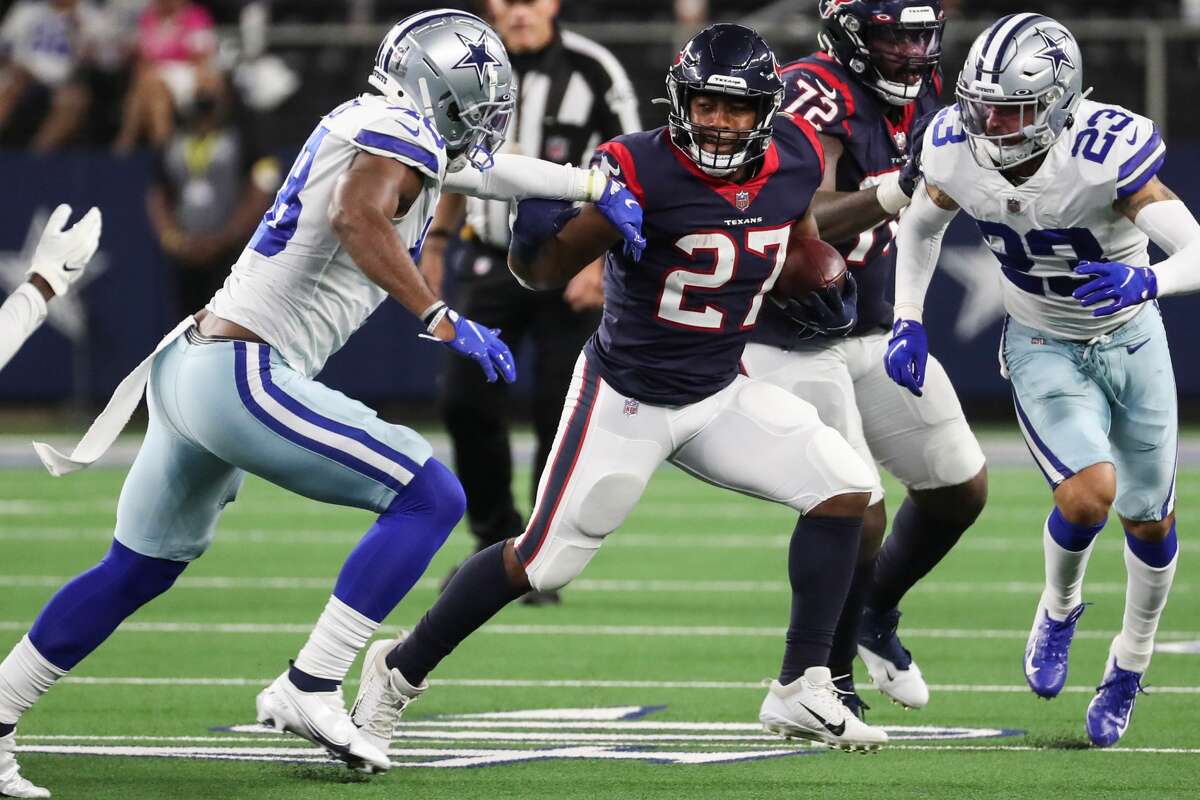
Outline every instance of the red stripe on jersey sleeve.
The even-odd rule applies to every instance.
[[[822,145],[818,137],[816,129],[806,120],[793,114],[781,114],[798,127],[810,144],[816,153],[819,163],[822,177],[825,172],[825,156]]]
[[[638,179],[634,159],[628,148],[622,142],[610,141],[597,146],[597,152],[607,154],[616,162],[620,170],[619,180],[630,190],[641,205],[645,207],[645,193]]]

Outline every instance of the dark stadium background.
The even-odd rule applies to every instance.
[[[0,408],[73,409],[77,414],[102,403],[119,380],[183,314],[174,307],[171,275],[145,217],[145,192],[152,162],[149,151],[114,159],[105,146],[119,122],[122,87],[118,74],[87,120],[92,146],[75,147],[48,157],[35,157],[17,148],[0,151],[0,263],[15,264],[29,233],[32,218],[64,200],[79,208],[98,204],[106,214],[99,275],[82,291],[84,318],[50,320],[0,376]],[[1067,22],[1080,38],[1085,57],[1085,83],[1095,85],[1095,97],[1153,116],[1161,124],[1169,149],[1163,177],[1194,208],[1200,208],[1200,117],[1194,104],[1200,96],[1200,0],[1063,2],[1047,0],[1034,6]],[[321,114],[362,90],[379,37],[400,17],[436,4],[398,0],[268,2],[267,49],[301,77],[300,88],[275,110],[242,114],[261,146],[278,155],[285,168]],[[395,305],[388,302],[330,363],[322,379],[374,405],[411,414],[433,408],[439,352],[415,338],[416,325]],[[665,112],[650,101],[663,94],[663,75],[680,43],[694,32],[695,23],[678,23],[674,0],[563,1],[562,23],[609,46],[626,67],[637,87],[645,126],[662,125]],[[983,304],[966,302],[962,280],[943,269],[935,280],[929,314],[933,350],[946,365],[972,417],[1009,417],[1008,387],[995,365],[999,318]],[[815,0],[780,2],[708,0],[709,21],[739,21],[758,26],[784,62],[808,53],[815,47]],[[1200,418],[1200,374],[1191,369],[1191,343],[1200,339],[1200,297],[1168,300],[1163,304],[1186,418]],[[946,2],[950,14],[945,71],[950,88],[971,39],[990,21],[1017,8],[1011,2]],[[240,17],[246,2],[207,0],[232,63],[236,65]],[[949,242],[963,254],[979,239],[972,228],[957,223]],[[0,0],[0,18],[14,4]],[[475,3],[444,3],[475,10]],[[994,270],[985,260],[974,268]]]

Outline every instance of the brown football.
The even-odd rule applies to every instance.
[[[842,256],[829,244],[819,239],[809,238],[792,238],[789,242],[784,265],[771,293],[779,300],[798,299],[814,291],[836,285],[839,289],[844,286],[847,266]]]

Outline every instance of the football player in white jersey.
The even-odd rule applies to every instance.
[[[81,277],[98,246],[102,224],[100,211],[93,207],[72,227],[64,228],[72,212],[69,205],[61,204],[51,213],[37,245],[27,273],[28,280],[16,288],[0,306],[0,371],[47,317],[47,302],[54,297],[65,295],[73,284]]]
[[[381,516],[346,560],[324,612],[292,666],[257,697],[258,720],[309,739],[362,772],[388,770],[388,756],[361,736],[345,711],[339,686],[358,651],[415,582],[464,512],[463,488],[417,432],[381,421],[371,409],[313,380],[325,362],[389,295],[425,322],[426,337],[478,362],[491,380],[516,378],[512,355],[493,331],[458,316],[431,292],[414,265],[442,188],[496,198],[540,196],[593,201],[623,236],[640,239],[640,209],[627,190],[597,173],[516,156],[492,156],[504,139],[515,94],[507,56],[497,35],[480,19],[464,12],[440,10],[413,15],[392,28],[379,49],[370,82],[379,92],[348,101],[322,119],[299,155],[286,182],[222,288],[203,312],[184,321],[124,383],[71,457],[41,445],[38,452],[55,475],[88,465],[110,444],[149,381],[150,427],[120,496],[114,543],[101,564],[62,587],[0,668],[0,794],[39,798],[49,794],[19,778],[12,750],[14,723],[43,692],[94,649],[134,610],[169,588],[186,566],[208,548],[222,507],[233,499],[247,470],[307,497],[376,511]]]
[[[1099,747],[1114,744],[1127,728],[1175,570],[1177,547],[1174,506],[1177,429],[1176,392],[1168,347],[1155,297],[1200,290],[1200,224],[1157,176],[1166,152],[1152,121],[1119,107],[1086,99],[1079,46],[1064,25],[1036,13],[1007,15],[980,35],[970,51],[957,85],[958,105],[943,110],[927,129],[923,164],[925,186],[901,222],[896,287],[897,320],[884,364],[894,380],[915,392],[920,388],[929,351],[921,311],[945,229],[960,208],[974,219],[1001,266],[999,281],[1008,315],[1001,344],[1001,368],[1012,384],[1017,417],[1030,450],[1053,491],[1054,505],[1043,530],[1046,585],[1038,605],[1024,660],[1027,683],[1040,697],[1054,698],[1066,683],[1068,648],[1084,606],[1080,589],[1093,542],[1114,508],[1125,531],[1128,582],[1122,631],[1112,643],[1097,691],[1085,714],[1088,737]],[[1148,241],[1159,245],[1170,257],[1149,267]]]

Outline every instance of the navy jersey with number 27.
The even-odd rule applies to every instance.
[[[598,147],[594,163],[624,182],[642,204],[647,247],[640,261],[635,263],[615,247],[607,255],[604,278],[605,302],[602,323],[585,348],[586,356],[609,384],[624,395],[652,404],[676,406],[696,402],[726,387],[736,376],[743,347],[782,268],[792,224],[806,214],[823,172],[823,154],[811,124],[787,114],[776,116],[773,138],[755,176],[742,184],[707,176],[672,142],[665,128],[618,137]]]

